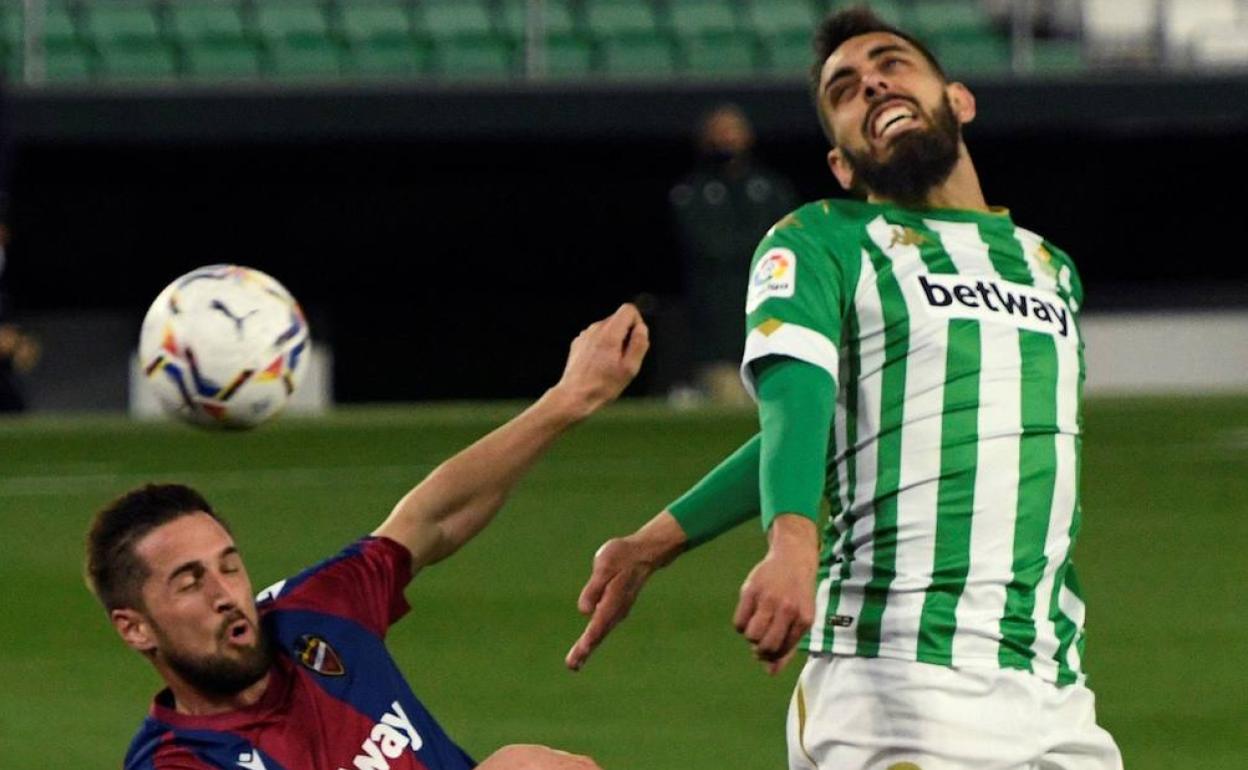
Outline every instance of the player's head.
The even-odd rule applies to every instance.
[[[251,584],[227,524],[199,493],[183,485],[147,485],[121,496],[97,513],[88,532],[86,570],[89,586],[108,611],[111,622],[125,643],[149,658],[166,679],[176,678],[202,692],[218,695],[234,694],[259,680],[268,671],[274,657],[259,625]]]
[[[916,38],[879,19],[867,8],[855,7],[832,14],[820,26],[815,37],[815,60],[811,75],[812,94],[819,119],[832,148],[828,154],[829,167],[844,188],[863,196],[872,195],[906,205],[920,205],[929,191],[949,178],[964,150],[960,128],[975,117],[975,100],[965,85],[949,81],[935,56]]]
[[[725,103],[716,107],[705,115],[700,122],[698,140],[700,148],[705,155],[718,160],[730,160],[746,153],[752,148],[755,139],[752,125],[743,110],[737,104]]]

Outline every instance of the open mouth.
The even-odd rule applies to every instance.
[[[234,644],[247,644],[253,641],[252,627],[249,621],[244,618],[234,621],[227,626],[225,636],[227,641]]]
[[[920,119],[917,107],[908,100],[895,98],[882,103],[872,110],[869,118],[870,134],[874,139],[886,139],[909,127],[913,127],[919,123]]]

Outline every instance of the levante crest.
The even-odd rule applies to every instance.
[[[295,656],[301,664],[319,674],[327,676],[341,676],[345,673],[345,669],[338,654],[328,642],[319,636],[311,635],[302,635],[295,647]]]

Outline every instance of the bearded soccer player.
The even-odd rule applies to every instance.
[[[789,765],[793,770],[1118,769],[1122,763],[1112,738],[1095,723],[1093,695],[1084,685],[1084,606],[1070,555],[1080,527],[1080,390],[1085,368],[1076,316],[1084,296],[1074,265],[1064,252],[987,204],[960,130],[975,117],[976,102],[965,85],[947,80],[938,62],[919,41],[859,8],[831,15],[817,31],[813,89],[818,115],[832,146],[826,158],[836,181],[863,200],[825,200],[801,207],[775,225],[756,251],[746,305],[747,335],[742,374],[759,405],[761,432],[636,533],[604,544],[578,604],[591,620],[566,660],[576,670],[626,612],[650,574],[685,550],[760,514],[770,547],[744,583],[733,623],[774,674],[799,643],[810,654],[791,703],[788,728]],[[821,548],[815,523],[821,496],[831,505]]]
[[[648,346],[648,332],[635,307],[626,304],[610,317],[589,327],[573,342],[562,379],[529,409],[442,464],[404,497],[372,535],[352,544],[338,555],[264,591],[256,601],[241,554],[223,520],[199,494],[182,485],[150,485],[127,494],[97,514],[88,537],[87,577],[123,641],[150,661],[168,687],[158,694],[125,759],[126,770],[334,770],[341,768],[411,770],[593,770],[599,766],[587,758],[533,745],[506,746],[478,765],[452,741],[414,695],[383,644],[387,628],[408,611],[402,590],[417,571],[447,558],[485,527],[520,477],[561,433],[615,398],[637,373]]]

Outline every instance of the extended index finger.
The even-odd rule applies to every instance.
[[[624,303],[610,316],[603,320],[603,331],[610,339],[620,341],[621,347],[624,338],[635,323],[641,319],[640,313],[636,306],[631,303]]]

